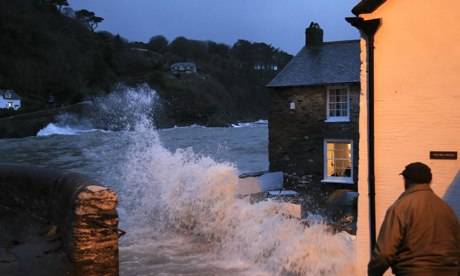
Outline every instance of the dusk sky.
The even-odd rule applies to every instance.
[[[305,29],[313,21],[318,23],[324,31],[324,41],[359,39],[359,32],[343,19],[352,16],[351,9],[361,1],[357,0],[224,0],[70,0],[69,5],[75,10],[86,9],[105,19],[96,30],[105,30],[123,37],[131,41],[141,41],[146,42],[155,35],[164,35],[170,42],[179,36],[197,40],[211,40],[218,43],[224,43],[231,46],[239,39],[243,39],[253,42],[264,42],[291,54],[296,54],[302,47],[305,40],[304,35]]]

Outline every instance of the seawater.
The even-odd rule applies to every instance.
[[[284,216],[278,203],[270,201],[251,204],[247,198],[237,198],[235,194],[239,173],[268,170],[268,132],[266,123],[261,122],[228,128],[180,127],[158,130],[143,114],[149,113],[144,111],[140,115],[123,122],[127,128],[122,131],[104,131],[92,129],[86,124],[70,125],[58,122],[43,129],[39,136],[20,139],[0,139],[1,162],[52,167],[84,173],[118,192],[119,201],[120,228],[128,233],[120,239],[120,275],[354,275],[354,238],[346,233],[332,234],[322,222],[306,226],[298,220]],[[125,91],[123,95],[139,92],[137,99],[148,107],[155,99],[154,92],[144,91]]]

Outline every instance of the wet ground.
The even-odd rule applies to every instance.
[[[56,237],[56,230],[55,226],[50,226],[44,219],[16,210],[12,211],[4,208],[0,208],[0,275],[16,276],[17,275],[35,275],[39,276],[44,275],[74,275],[69,258],[62,248],[60,240]]]

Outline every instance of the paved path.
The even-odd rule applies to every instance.
[[[29,275],[39,276],[44,275],[73,275],[68,257],[62,249],[61,244],[55,234],[55,228],[47,224],[44,220],[25,213],[26,212],[11,211],[0,207],[0,275],[16,276]]]

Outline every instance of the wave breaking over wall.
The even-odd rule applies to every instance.
[[[117,143],[104,145],[101,152],[87,153],[104,155],[104,162],[111,164],[103,169],[104,183],[110,183],[119,196],[120,227],[128,233],[120,239],[120,273],[124,275],[187,274],[204,275],[208,274],[229,275],[354,275],[355,251],[354,238],[346,233],[333,234],[327,225],[320,222],[306,226],[300,220],[283,215],[283,205],[267,200],[252,205],[247,198],[237,198],[235,193],[238,182],[238,169],[234,163],[217,161],[209,156],[195,153],[192,148],[181,148],[173,151],[166,149],[155,127],[155,113],[161,109],[156,92],[146,87],[124,88],[106,97],[99,98],[93,102],[99,108],[97,119],[116,131]],[[112,148],[125,149],[120,156],[107,154]],[[77,125],[77,123],[63,123],[60,127]]]
[[[194,245],[188,254],[200,253],[202,258],[219,266],[244,274],[257,273],[264,275],[290,274],[294,275],[354,275],[354,237],[345,233],[333,234],[324,223],[316,223],[307,227],[300,220],[286,217],[281,210],[282,205],[272,201],[265,201],[255,204],[235,196],[235,190],[238,182],[237,169],[234,164],[216,161],[209,157],[195,154],[192,149],[181,149],[171,152],[165,149],[152,123],[144,118],[138,121],[131,133],[126,157],[117,169],[120,173],[120,201],[122,222],[136,237],[128,235],[125,246],[121,248],[140,258],[141,252],[149,251],[168,250],[167,240],[175,239],[176,246],[186,248],[183,239]],[[125,272],[129,272],[132,266],[144,266],[148,272],[148,265],[124,259]],[[201,262],[195,261],[197,267]]]

